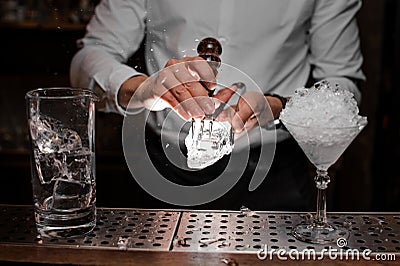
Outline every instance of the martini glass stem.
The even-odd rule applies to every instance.
[[[316,185],[317,189],[317,210],[316,215],[314,219],[314,223],[318,226],[324,226],[327,224],[326,203],[326,192],[328,185],[330,181],[330,177],[328,175],[327,170],[323,170],[319,169],[316,171],[317,175],[314,180],[315,180]]]

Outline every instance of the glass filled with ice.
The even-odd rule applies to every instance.
[[[311,89],[301,89],[297,90],[281,113],[280,119],[302,149],[308,158],[315,165],[317,174],[314,180],[317,188],[317,210],[315,216],[308,217],[309,219],[303,223],[296,226],[291,233],[299,240],[311,243],[323,244],[334,243],[341,239],[347,239],[349,236],[349,230],[344,226],[329,223],[326,212],[326,191],[330,182],[330,178],[328,172],[329,167],[334,164],[354,139],[367,124],[367,118],[359,115],[359,109],[352,93],[337,86],[333,87],[328,81],[323,81],[316,83]]]
[[[32,149],[31,160],[31,168],[35,219],[38,231],[42,236],[57,237],[69,237],[81,235],[89,232],[94,228],[96,219],[96,210],[95,206],[96,196],[94,138],[94,124],[95,102],[98,98],[90,91],[85,89],[69,88],[44,88],[31,91],[26,94],[28,124]]]

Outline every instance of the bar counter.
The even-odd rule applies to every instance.
[[[349,240],[328,245],[310,244],[296,240],[291,234],[292,228],[306,217],[305,213],[218,211],[120,209],[97,208],[97,224],[92,232],[82,237],[50,239],[38,236],[35,226],[32,206],[0,205],[0,261],[61,264],[78,264],[83,265],[100,264],[161,265],[257,265],[294,263],[340,265],[367,263],[371,265],[386,265],[400,263],[400,213],[328,213],[329,222],[347,226],[350,231]]]

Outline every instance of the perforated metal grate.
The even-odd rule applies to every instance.
[[[7,243],[13,243],[30,244],[35,243],[41,245],[66,245],[78,247],[83,246],[97,248],[134,249],[147,250],[145,249],[158,250],[169,250],[178,222],[180,216],[180,212],[168,211],[156,211],[124,209],[97,209],[97,224],[93,231],[86,236],[74,238],[67,238],[51,239],[38,236],[34,222],[33,208],[24,206],[15,207],[5,206],[0,206],[0,242]]]
[[[0,243],[6,243],[26,245],[49,245],[73,248],[115,249],[136,250],[202,252],[247,253],[256,253],[267,244],[269,249],[299,250],[314,249],[317,253],[325,249],[333,248],[338,249],[337,245],[312,245],[297,240],[290,234],[293,227],[304,220],[304,214],[294,213],[249,212],[245,213],[238,212],[180,211],[166,211],[98,208],[97,225],[92,233],[82,237],[61,239],[40,238],[36,231],[32,207],[26,206],[14,206],[0,205]],[[332,223],[349,226],[350,232],[350,237],[344,249],[357,249],[361,251],[367,249],[378,252],[400,253],[400,214],[344,214],[332,214],[328,216]]]
[[[324,249],[339,249],[337,245],[312,245],[296,240],[291,234],[293,227],[304,220],[304,214],[274,214],[262,212],[253,213],[224,212],[220,213],[210,212],[184,212],[182,217],[173,250],[204,252],[226,252],[255,253],[266,245],[271,249],[299,250],[310,249],[320,252]],[[349,227],[351,234],[344,249],[356,249],[360,250],[369,249],[375,252],[400,252],[400,216],[386,215],[377,216],[344,214],[342,215],[332,215],[328,216],[331,222]]]

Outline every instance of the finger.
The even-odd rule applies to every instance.
[[[179,104],[173,108],[178,115],[186,121],[192,120],[191,119],[191,117],[185,110],[182,106],[183,105]]]
[[[216,95],[212,96],[215,98],[224,103],[228,102],[231,97],[235,94],[237,88],[238,87],[234,86],[230,88],[225,88],[218,91]]]
[[[244,128],[246,131],[250,131],[251,130],[257,126],[258,126],[258,121],[255,115],[254,115],[250,117],[246,122],[244,126]]]
[[[235,114],[232,120],[232,126],[235,133],[238,133],[244,130],[244,126],[246,122],[249,118],[253,116],[254,113],[252,109],[246,102],[243,98],[241,98],[238,103],[237,109]]]
[[[215,120],[219,122],[223,122],[225,121],[230,123],[231,124],[232,122],[233,116],[234,118],[236,106],[234,105],[235,106],[230,106],[222,111],[215,119]]]
[[[201,80],[207,87],[210,90],[214,90],[216,86],[216,78],[214,73],[212,69],[207,61],[200,57],[193,57],[184,59],[186,62],[187,68],[193,77],[197,78],[197,80]]]
[[[164,86],[164,82],[170,77],[168,77],[168,73],[165,72],[167,71],[161,71],[158,75],[158,76],[154,85],[150,85],[154,88],[153,91],[155,92],[153,92],[155,96],[160,98],[161,100],[162,101],[166,103],[166,105],[173,109],[185,120],[189,120],[190,116],[185,110],[178,100],[171,91],[170,91]]]
[[[204,117],[204,112],[192,97],[190,93],[182,83],[176,79],[176,78],[169,68],[163,70],[166,76],[162,81],[163,81],[162,85],[169,91],[170,91],[177,100],[183,107],[186,112],[192,117]]]
[[[210,114],[214,113],[215,109],[213,100],[208,97],[208,90],[204,86],[194,79],[194,78],[189,72],[184,65],[180,64],[179,63],[179,67],[174,70],[173,72],[177,80],[186,88],[205,114]]]
[[[206,114],[210,115],[214,113],[215,109],[215,107],[213,99],[209,97],[207,92],[202,85],[198,82],[194,82],[190,83],[186,83],[185,86],[186,88],[192,96],[203,111]]]
[[[173,94],[168,90],[166,89],[163,90],[165,91],[161,96],[161,98],[169,104],[171,108],[173,108],[183,119],[187,121],[191,118],[189,114],[184,109],[182,104],[180,104]]]

